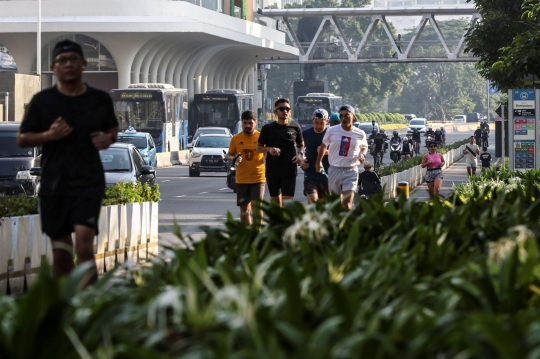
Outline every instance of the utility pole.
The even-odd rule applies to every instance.
[[[40,84],[40,90],[41,88],[41,0],[38,0],[38,6],[37,27],[37,46],[36,67],[36,73],[39,78]]]

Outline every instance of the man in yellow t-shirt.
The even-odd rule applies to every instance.
[[[260,132],[256,130],[257,121],[254,111],[246,111],[241,114],[242,130],[231,139],[227,160],[232,162],[235,156],[239,155],[236,160],[237,165],[236,175],[237,204],[240,208],[240,219],[242,223],[251,224],[251,212],[253,209],[253,222],[260,225],[262,218],[262,210],[259,205],[259,201],[263,199],[265,187],[265,173],[264,154],[256,150]]]

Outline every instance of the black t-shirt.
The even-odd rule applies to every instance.
[[[322,143],[323,138],[326,132],[326,128],[322,133],[316,133],[313,127],[303,131],[302,134],[304,141],[306,152],[306,157],[309,164],[308,168],[304,170],[304,181],[309,181],[327,183],[328,181],[327,177],[320,173],[316,173],[316,162],[318,154],[317,149]],[[322,161],[323,167],[326,172],[328,172],[329,166],[328,156],[323,156]]]
[[[295,123],[289,123],[286,125],[280,125],[276,121],[271,123],[264,125],[261,130],[258,143],[267,147],[275,147],[281,150],[280,156],[275,156],[268,154],[266,157],[266,177],[289,177],[297,175],[297,165],[291,161],[296,154],[296,147],[304,142],[301,129],[299,125]]]
[[[373,141],[373,142],[375,145],[375,151],[381,151],[383,149],[384,143],[385,142],[383,138],[375,138]]]
[[[487,153],[483,153],[479,155],[482,165],[482,167],[490,167],[492,158],[490,154],[490,153],[485,152]]]
[[[421,133],[418,131],[413,131],[412,135],[412,139],[415,141],[420,142],[421,140]]]
[[[62,117],[73,130],[67,137],[56,141],[52,141],[44,144],[41,165],[42,169],[40,195],[77,195],[84,194],[99,195],[104,193],[105,185],[104,173],[98,150],[93,145],[90,134],[99,131],[106,131],[118,125],[111,98],[107,93],[90,87],[82,94],[78,96],[67,96],[60,93],[55,86],[35,94],[29,105],[20,128],[20,133],[31,132],[40,133],[48,130],[52,124],[58,117]]]

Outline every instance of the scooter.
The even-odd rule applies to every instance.
[[[429,144],[430,142],[434,142],[434,136],[430,135],[429,134],[426,138],[425,145],[426,148],[429,148]]]
[[[401,156],[401,143],[397,140],[391,139],[389,146],[390,150],[390,159],[396,163],[400,160]]]
[[[228,162],[227,159],[227,154],[225,150],[223,151],[224,155],[224,160],[226,164],[226,172],[227,170],[226,183],[227,187],[233,190],[234,194],[235,193],[237,192],[236,187],[236,168],[237,164],[236,162],[240,154],[236,154],[234,157],[232,162]]]

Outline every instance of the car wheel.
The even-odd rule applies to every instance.
[[[189,169],[189,177],[198,177],[200,176],[200,172],[195,170]]]

